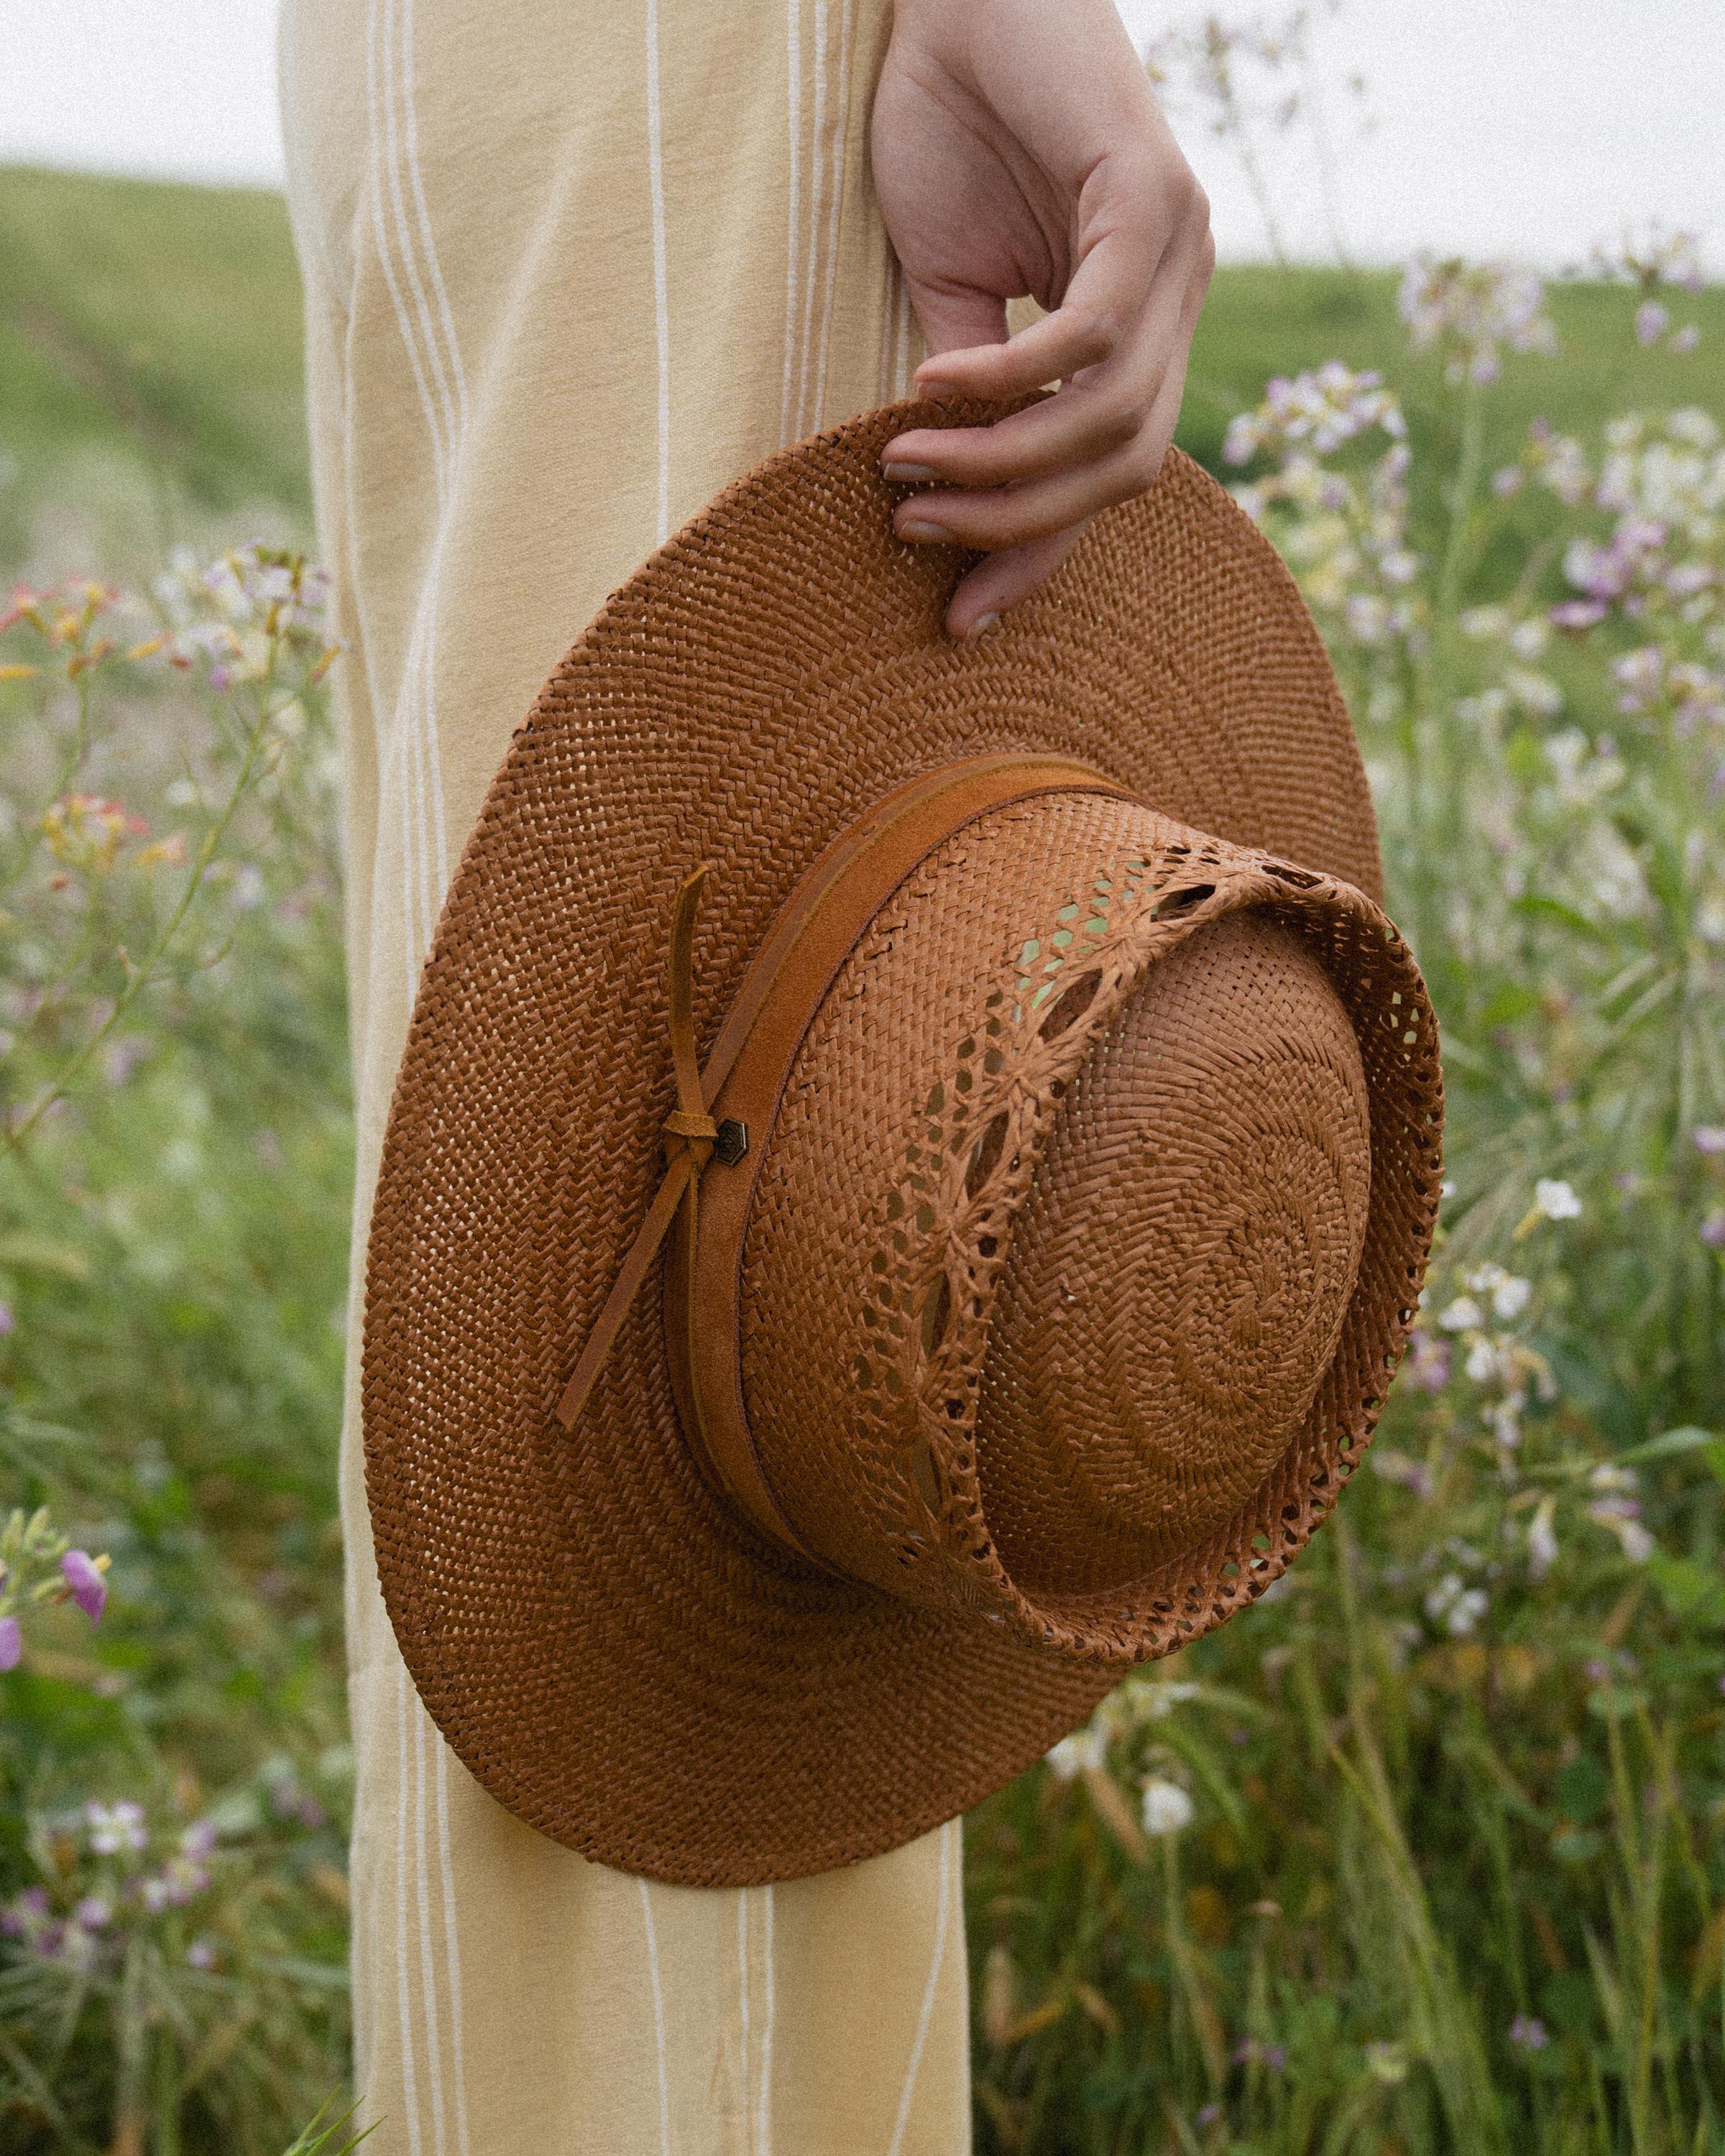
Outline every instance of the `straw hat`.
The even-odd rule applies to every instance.
[[[1275,552],[1213,481],[1175,454],[1150,496],[1102,516],[1050,584],[974,645],[946,640],[940,615],[961,557],[897,543],[877,456],[896,432],[978,414],[897,407],[797,446],[732,487],[619,590],[554,672],[511,744],[451,889],[421,988],[384,1148],[369,1256],[362,1414],[377,1562],[403,1654],[432,1716],[480,1782],[532,1826],[603,1862],[669,1881],[733,1885],[794,1877],[890,1850],[991,1792],[1081,1721],[1123,1671],[1218,1625],[1282,1573],[1361,1456],[1412,1318],[1439,1193],[1440,1090],[1433,1019],[1408,948],[1382,913],[1370,805],[1347,717],[1312,625]]]

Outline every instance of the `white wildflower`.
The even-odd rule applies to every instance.
[[[1441,1625],[1453,1637],[1465,1637],[1471,1634],[1489,1608],[1489,1598],[1483,1589],[1467,1587],[1461,1573],[1447,1573],[1425,1598],[1425,1607],[1429,1619]]]
[[[1196,1812],[1190,1795],[1177,1784],[1157,1776],[1146,1780],[1142,1789],[1142,1816],[1144,1830],[1152,1836],[1163,1837],[1175,1835],[1191,1824]]]
[[[1045,1755],[1045,1762],[1059,1780],[1069,1782],[1085,1774],[1103,1768],[1106,1759],[1106,1740],[1102,1732],[1087,1726],[1060,1740]]]
[[[1556,1496],[1549,1494],[1542,1499],[1527,1528],[1527,1553],[1529,1577],[1537,1581],[1543,1578],[1556,1561],[1560,1550],[1554,1527]]]

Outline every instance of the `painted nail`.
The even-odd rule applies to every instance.
[[[951,543],[952,534],[941,526],[919,519],[910,519],[900,522],[897,527],[899,537],[918,543]]]
[[[968,630],[965,640],[973,641],[983,638],[999,625],[1000,617],[999,612],[989,612],[978,618]]]
[[[886,462],[882,466],[883,477],[891,484],[921,484],[934,481],[938,475],[933,468],[911,463]]]

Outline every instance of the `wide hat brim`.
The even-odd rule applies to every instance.
[[[572,1435],[553,1409],[664,1168],[660,1130],[674,1101],[665,1044],[664,929],[679,882],[697,862],[711,864],[695,961],[697,1030],[709,1042],[792,889],[828,844],[891,789],[953,759],[1010,751],[1078,757],[1170,818],[1380,893],[1373,817],[1351,726],[1312,620],[1273,548],[1215,483],[1175,452],[1151,495],[1101,516],[1051,582],[975,644],[954,644],[940,625],[963,554],[898,542],[878,454],[897,432],[987,415],[902,404],[792,448],[732,486],[619,590],[552,675],[511,745],[452,884],[422,983],[383,1150],[369,1253],[362,1395],[367,1479],[379,1578],[406,1663],[434,1720],[483,1786],[536,1830],[609,1866],[679,1883],[734,1886],[800,1876],[888,1851],[979,1801],[1082,1719],[1121,1672],[1047,1657],[1015,1635],[839,1580],[768,1541],[715,1493],[686,1445],[675,1408],[657,1292],[637,1298]]]

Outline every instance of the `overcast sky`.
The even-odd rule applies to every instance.
[[[1350,0],[1322,33],[1327,72],[1335,82],[1356,68],[1368,79],[1373,131],[1363,136],[1348,98],[1330,97],[1336,193],[1347,243],[1363,259],[1392,259],[1418,248],[1518,257],[1558,267],[1584,257],[1590,240],[1651,213],[1707,236],[1713,273],[1725,267],[1725,0]],[[0,159],[229,182],[279,182],[280,162],[273,85],[275,0],[0,0]],[[1182,136],[1212,196],[1219,248],[1230,257],[1265,252],[1263,222],[1225,147],[1185,115]],[[1276,147],[1269,175],[1293,252],[1322,255],[1328,246],[1313,159],[1303,136]],[[1122,0],[1137,34],[1196,15],[1179,0]],[[1284,14],[1292,0],[1246,0],[1223,17]]]

